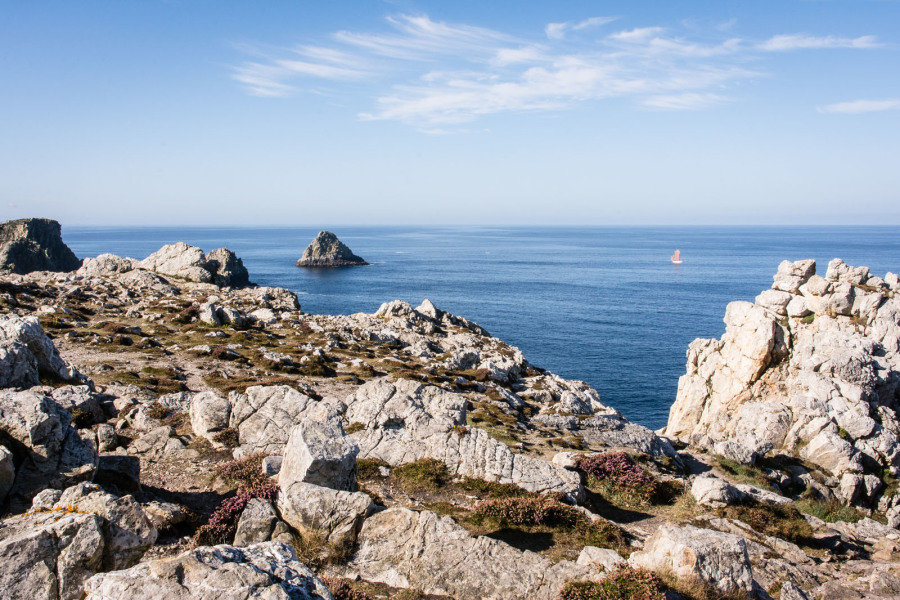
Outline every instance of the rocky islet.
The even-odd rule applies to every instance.
[[[660,435],[627,421],[586,384],[561,378],[530,364],[520,352],[464,318],[441,311],[431,303],[386,302],[374,314],[307,315],[287,289],[251,287],[238,258],[175,243],[142,262],[106,254],[67,271],[3,275],[0,419],[0,588],[12,598],[246,598],[249,585],[263,598],[331,598],[336,589],[404,598],[558,598],[569,585],[589,586],[622,573],[655,572],[671,597],[890,598],[900,594],[897,467],[900,314],[897,275],[880,278],[836,260],[820,278],[812,261],[782,262],[772,287],[753,302],[729,304],[723,339],[694,341],[667,427]],[[191,539],[202,524],[214,545]]]

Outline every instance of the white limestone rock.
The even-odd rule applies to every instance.
[[[791,293],[797,293],[801,285],[807,282],[809,278],[815,274],[815,261],[810,259],[793,262],[785,260],[780,263],[778,270],[774,278],[773,289],[779,290]]]
[[[299,481],[282,481],[279,475],[279,491],[277,501],[277,506],[283,520],[302,534],[320,535],[328,542],[337,546],[353,545],[364,520],[375,511],[375,505],[366,493],[337,490]]]
[[[288,442],[284,450],[283,460],[278,480],[285,485],[297,482],[304,482],[337,490],[357,491],[356,473],[357,469],[356,459],[359,449],[354,441],[345,434],[339,422],[335,420],[325,422],[307,421],[301,422],[292,429]]]
[[[194,396],[190,404],[189,414],[192,428],[195,434],[214,442],[215,436],[229,426],[231,409],[231,405],[228,400],[219,396],[214,392],[204,392]]]
[[[206,268],[206,257],[200,248],[181,242],[165,246],[139,263],[141,268],[163,274],[182,278],[193,282],[209,283],[213,282],[213,275]]]
[[[691,494],[698,505],[711,508],[719,508],[737,503],[745,498],[745,494],[736,487],[721,479],[712,475],[708,475],[695,478],[691,486]]]
[[[22,351],[20,345],[24,345],[34,357],[39,373],[44,374],[67,381],[72,380],[77,374],[74,368],[68,366],[61,358],[53,342],[44,332],[37,317],[32,316],[20,317],[13,314],[0,315],[0,347],[4,348],[5,354],[18,354]],[[20,357],[15,359],[12,372],[19,373],[26,368],[21,364],[28,358]],[[4,387],[12,385],[7,382]],[[3,363],[7,363],[12,359],[8,359]],[[3,369],[8,370],[9,366]]]
[[[752,592],[753,586],[753,574],[745,539],[739,536],[691,526],[678,526],[667,523],[659,528],[646,542],[642,551],[634,552],[628,560],[628,564],[634,567],[642,567],[654,571],[668,571],[679,578],[690,579],[696,577],[727,594],[738,591]]]
[[[334,600],[327,588],[306,566],[299,562],[290,546],[277,542],[267,542],[244,548],[237,548],[227,545],[195,548],[173,558],[158,559],[140,564],[127,570],[95,575],[86,582],[84,600],[143,600],[149,598],[157,600],[247,600],[251,598],[263,600]]]

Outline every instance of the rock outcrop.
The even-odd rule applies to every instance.
[[[68,381],[76,376],[75,370],[65,364],[52,341],[45,333],[36,316],[20,317],[13,315],[0,315],[0,387],[14,387],[27,388],[39,384],[40,374],[56,379]]]
[[[62,240],[60,223],[54,220],[35,218],[8,221],[0,224],[0,268],[20,275],[36,271],[50,271],[65,272],[77,270],[82,263]]]
[[[0,442],[14,455],[16,466],[16,478],[8,498],[10,508],[17,511],[27,508],[36,493],[47,487],[63,488],[75,482],[92,478],[98,462],[97,452],[90,440],[83,439],[72,423],[72,416],[50,397],[29,391],[16,392],[3,389],[0,393]]]
[[[362,258],[356,255],[332,233],[327,231],[321,231],[305,250],[301,258],[297,261],[296,266],[301,267],[336,267],[365,265],[369,264]]]
[[[249,275],[241,259],[237,258],[234,253],[225,248],[213,250],[206,256],[200,248],[181,242],[165,246],[139,263],[140,267],[147,270],[196,282],[211,283],[221,287],[250,287]]]
[[[798,465],[778,476],[787,485],[888,512],[899,500],[883,479],[900,474],[900,292],[897,274],[888,273],[883,279],[869,274],[867,267],[850,267],[837,258],[830,263],[825,277],[816,276],[814,261],[782,262],[772,288],[761,293],[754,302],[731,302],[725,314],[726,332],[720,340],[694,340],[688,351],[687,373],[679,380],[678,393],[664,433],[739,462],[752,463],[757,457],[781,455],[801,460],[820,471],[816,478]]]
[[[304,565],[298,561],[290,546],[277,542],[269,542],[244,548],[228,546],[202,547],[183,553],[177,557],[146,562],[127,570],[95,575],[84,586],[86,593],[85,600],[142,600],[149,598],[164,600],[247,600],[251,598],[295,600],[333,600],[332,596],[324,584]]]
[[[345,569],[347,573],[400,588],[414,588],[429,594],[439,594],[459,598],[475,598],[483,600],[531,599],[548,600],[555,599],[566,580],[595,578],[601,573],[592,565],[581,565],[568,561],[554,562],[534,552],[522,551],[490,537],[472,537],[467,531],[447,517],[442,518],[429,511],[418,512],[402,508],[393,508],[381,512],[367,519],[359,536],[359,549]]]

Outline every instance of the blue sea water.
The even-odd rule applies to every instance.
[[[894,227],[633,227],[340,227],[333,230],[354,252],[371,262],[371,266],[329,270],[304,270],[293,265],[319,230],[314,228],[65,227],[63,238],[79,257],[91,257],[106,252],[142,259],[169,242],[184,241],[207,250],[225,246],[237,252],[257,284],[285,287],[298,293],[304,312],[340,314],[375,311],[382,302],[400,298],[414,305],[429,297],[438,308],[473,319],[496,336],[521,349],[530,362],[568,378],[585,380],[599,391],[605,401],[635,421],[655,429],[664,425],[676,394],[678,377],[684,372],[686,347],[696,337],[719,337],[724,331],[723,316],[728,301],[751,300],[769,285],[780,261],[814,258],[822,275],[830,259],[841,256],[849,265],[868,265],[873,273],[900,272],[900,228]],[[679,247],[684,263],[673,266],[668,258]]]

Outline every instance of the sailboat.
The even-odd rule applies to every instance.
[[[671,262],[674,264],[682,264],[683,261],[680,258],[680,250],[676,249],[674,253],[670,258]]]

